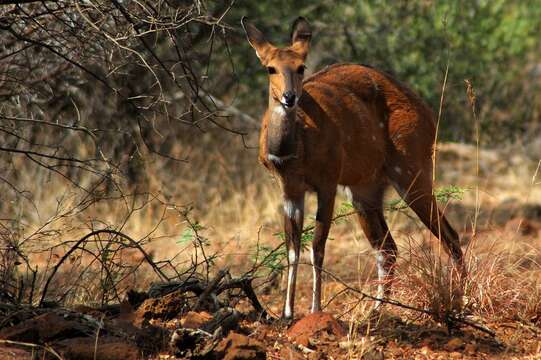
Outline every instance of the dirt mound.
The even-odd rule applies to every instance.
[[[162,297],[146,299],[137,309],[135,313],[136,318],[138,318],[141,324],[145,323],[152,319],[169,320],[181,315],[186,308],[186,300],[183,294],[179,292],[174,292]]]
[[[142,353],[136,345],[128,342],[125,339],[109,336],[98,337],[98,339],[90,337],[82,337],[63,340],[57,343],[55,347],[56,351],[66,360],[92,360],[96,359],[105,360],[116,360],[120,359],[127,360],[136,360],[142,358]]]
[[[309,315],[296,322],[288,331],[287,334],[292,340],[298,344],[305,346],[312,345],[310,344],[315,342],[310,340],[318,339],[322,340],[335,341],[347,334],[347,332],[341,324],[330,314],[322,312],[318,312]]]
[[[85,318],[77,317],[68,313],[64,313],[50,312],[22,322],[14,326],[5,328],[0,331],[0,339],[25,342],[30,343],[41,343],[50,342],[61,339],[71,338],[84,336],[95,333],[95,329],[89,321],[85,321]]]
[[[266,359],[266,355],[265,346],[260,341],[250,338],[247,336],[233,332],[230,332],[228,336],[219,343],[215,350],[216,357],[217,359],[232,360],[253,360]]]

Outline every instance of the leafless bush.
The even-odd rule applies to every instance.
[[[70,249],[70,238],[81,238],[87,231],[117,233],[106,241],[94,237],[83,243],[93,242],[99,254],[81,244],[77,252],[94,256],[102,271],[119,272],[120,279],[127,275],[116,258],[135,244],[119,236],[136,209],[160,209],[167,199],[152,191],[146,166],[157,157],[170,164],[184,164],[186,155],[173,148],[176,135],[188,127],[201,127],[206,123],[217,125],[220,129],[235,131],[220,122],[224,114],[209,90],[208,65],[217,43],[227,48],[226,32],[231,28],[222,21],[232,5],[226,2],[209,8],[203,1],[62,1],[6,1],[0,5],[1,18],[0,97],[3,105],[0,112],[0,186],[4,200],[0,205],[2,233],[2,293],[13,295],[16,266],[32,254],[42,256],[44,250]],[[114,222],[109,221],[102,214],[113,207],[120,214]],[[35,280],[37,265],[29,263],[27,267]],[[84,265],[78,254],[71,264]],[[111,274],[102,274],[104,282],[112,282]],[[109,294],[102,294],[104,302],[116,294]],[[44,206],[43,197],[51,200]],[[50,259],[41,263],[55,264]],[[48,268],[39,270],[47,274]]]

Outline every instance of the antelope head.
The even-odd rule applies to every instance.
[[[308,22],[302,17],[297,18],[293,24],[291,34],[291,44],[283,49],[273,46],[256,27],[244,17],[241,22],[249,42],[254,49],[262,65],[266,67],[269,78],[269,104],[270,118],[268,124],[268,159],[277,164],[295,155],[295,129],[296,109],[303,90],[303,80],[305,69],[305,60],[309,50],[312,33]]]

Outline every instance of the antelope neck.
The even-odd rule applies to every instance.
[[[297,114],[296,107],[286,111],[281,103],[273,99],[269,101],[270,114],[267,132],[267,138],[268,160],[277,165],[282,165],[287,161],[295,158],[297,154]]]

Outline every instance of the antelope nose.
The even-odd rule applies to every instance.
[[[283,102],[286,107],[293,107],[295,104],[296,95],[291,91],[287,91],[283,93]]]

